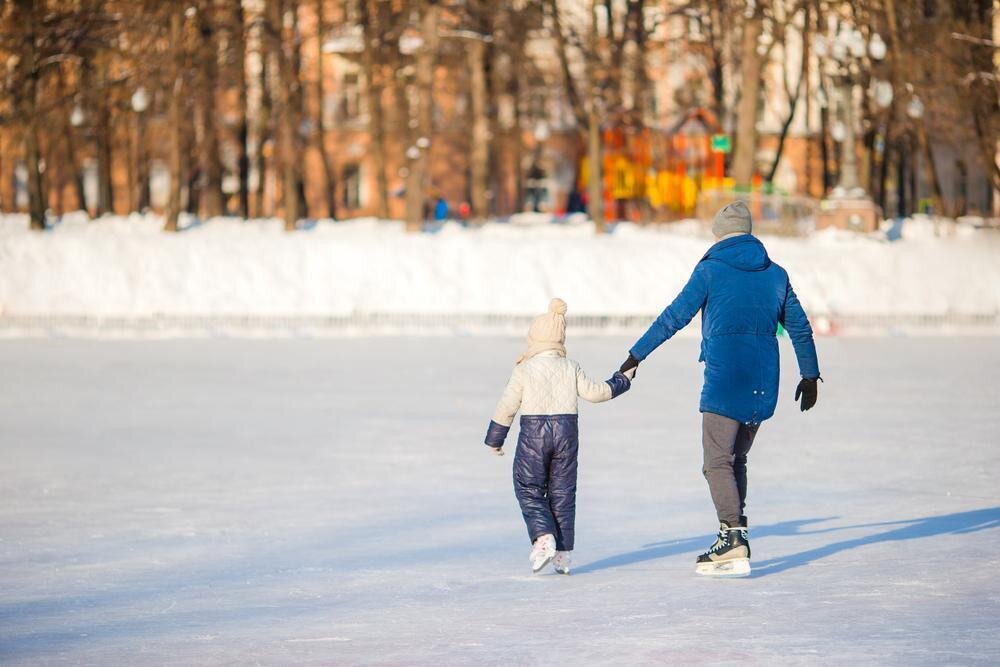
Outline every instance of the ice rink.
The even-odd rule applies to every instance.
[[[642,365],[631,392],[610,404],[583,406],[575,570],[571,577],[529,575],[527,539],[511,486],[511,456],[494,458],[481,443],[488,421],[522,343],[519,339],[443,338],[112,341],[0,340],[0,661],[6,664],[132,664],[303,663],[383,665],[729,663],[997,664],[1000,615],[1000,346],[997,339],[937,338],[819,339],[818,348],[824,379],[817,408],[803,416],[791,399],[798,374],[788,341],[782,342],[783,380],[777,415],[763,426],[750,456],[750,515],[754,573],[748,580],[706,580],[693,574],[694,558],[712,542],[716,522],[701,471],[698,340],[671,340]],[[593,375],[605,376],[622,361],[631,338],[576,338],[570,330],[568,350]]]

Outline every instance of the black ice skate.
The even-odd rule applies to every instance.
[[[750,572],[750,549],[746,525],[730,527],[728,523],[723,521],[720,525],[719,533],[715,542],[707,552],[699,556],[697,560],[696,570],[698,574],[709,576],[738,577],[748,576]]]

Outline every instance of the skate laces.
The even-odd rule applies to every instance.
[[[727,529],[720,529],[716,541],[709,550],[710,553],[713,553],[727,546],[729,542]]]

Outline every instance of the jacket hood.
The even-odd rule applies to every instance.
[[[743,271],[761,271],[767,269],[771,264],[766,249],[758,239],[750,234],[744,234],[717,242],[707,251],[702,260],[718,260],[736,269]]]

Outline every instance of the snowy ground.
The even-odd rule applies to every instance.
[[[567,300],[571,317],[654,317],[685,283],[693,267],[714,240],[697,220],[645,227],[624,223],[599,236],[585,220],[539,226],[493,222],[471,230],[450,222],[424,234],[405,234],[402,223],[369,219],[335,223],[324,221],[292,234],[282,232],[280,221],[216,218],[173,235],[162,232],[162,220],[155,216],[107,217],[94,222],[72,215],[46,233],[29,232],[25,215],[0,216],[0,336],[96,333],[157,333],[172,327],[189,336],[223,327],[236,336],[257,326],[270,335],[283,326],[321,330],[359,328],[367,332],[392,324],[411,331],[413,324],[495,333],[498,329],[475,318],[494,316],[501,322],[538,313],[554,295]],[[868,236],[828,229],[806,238],[763,237],[771,256],[788,270],[796,290],[820,332],[860,325],[868,331],[909,325],[1000,332],[1000,232],[963,223],[937,222],[924,218],[905,222],[900,241],[889,243],[884,232]]]
[[[819,349],[825,379],[817,409],[803,416],[792,403],[794,361],[786,342],[780,411],[762,430],[751,456],[752,579],[726,581],[700,580],[691,571],[695,555],[711,541],[713,514],[700,470],[697,340],[672,340],[643,365],[633,391],[614,403],[583,408],[577,563],[572,577],[528,575],[526,539],[510,486],[510,459],[489,456],[480,439],[521,342],[512,338],[328,340],[4,341],[0,343],[0,658],[5,664],[202,664],[206,663],[441,664],[837,663],[842,664],[995,664],[1000,646],[1000,494],[997,490],[1000,352],[995,339],[825,339]],[[572,338],[571,353],[596,375],[619,363],[629,340]]]

